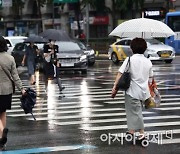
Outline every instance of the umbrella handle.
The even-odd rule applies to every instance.
[[[31,114],[35,121],[36,121],[36,119],[31,111]]]

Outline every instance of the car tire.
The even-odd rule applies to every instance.
[[[93,66],[95,63],[95,61],[91,62],[88,62],[88,66]]]
[[[114,62],[112,63],[118,64],[119,62],[118,58],[116,53],[112,53],[111,60]]]
[[[165,63],[172,63],[173,60],[171,59],[169,60],[165,60]]]
[[[82,70],[81,73],[83,74],[87,74],[87,70]]]

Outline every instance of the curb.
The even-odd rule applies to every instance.
[[[108,54],[100,54],[95,56],[96,60],[109,60]]]

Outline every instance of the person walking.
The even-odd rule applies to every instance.
[[[14,58],[6,52],[8,48],[5,40],[1,35],[0,37],[0,138],[0,148],[3,148],[7,141],[7,138],[8,128],[6,128],[6,110],[11,109],[12,96],[13,90],[13,86],[12,82],[14,82],[17,87],[22,93],[24,96],[25,92],[25,91],[23,87],[16,68],[16,64]]]
[[[142,111],[142,102],[149,98],[150,94],[149,90],[148,83],[151,79],[153,76],[152,64],[150,60],[144,56],[144,53],[147,47],[146,41],[144,39],[140,38],[134,38],[132,41],[130,46],[133,52],[133,54],[130,59],[130,66],[129,70],[131,75],[131,81],[130,86],[126,92],[125,90],[125,108],[127,120],[127,125],[128,129],[127,134],[134,135],[135,132],[139,132],[138,140],[142,142],[144,138],[145,140],[144,125]],[[125,71],[127,63],[129,58],[126,58],[125,60],[119,69],[119,71],[116,77],[112,91],[112,94],[116,94],[116,86],[123,72]]]
[[[33,85],[37,82],[35,82],[35,76],[36,64],[36,60],[38,53],[39,55],[39,50],[37,46],[33,44],[35,43],[31,42],[30,43],[27,47],[25,51],[25,52],[22,62],[22,66],[24,66],[26,59],[27,61],[27,63],[28,73],[30,77],[30,84]]]
[[[58,85],[60,93],[63,89],[64,89],[66,88],[62,86],[61,79],[59,77],[59,70],[58,68],[60,65],[57,59],[57,53],[59,52],[59,48],[58,45],[55,45],[55,40],[50,40],[50,42],[45,45],[44,46],[44,52],[45,64],[44,69],[45,67],[45,84],[47,89],[48,79],[52,79],[55,80]]]

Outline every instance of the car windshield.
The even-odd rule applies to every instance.
[[[162,44],[159,40],[153,39],[146,39],[146,42],[150,44],[150,45],[157,44]]]
[[[73,42],[56,42],[56,43],[59,47],[59,51],[62,52],[69,52],[74,51],[81,50],[81,49],[77,43]]]
[[[21,38],[17,39],[11,39],[12,44],[14,45],[20,42],[23,42],[25,39],[26,38],[22,39],[24,38]]]
[[[77,42],[79,46],[82,50],[86,50],[86,46],[81,42]]]

